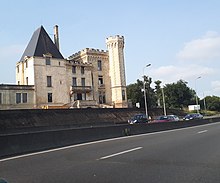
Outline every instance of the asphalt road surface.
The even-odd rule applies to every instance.
[[[88,183],[165,183],[220,183],[220,122],[211,124],[183,129],[152,133],[127,137],[76,145],[58,149],[0,160],[0,178],[4,179],[9,183]]]

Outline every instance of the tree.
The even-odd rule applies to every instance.
[[[187,82],[182,80],[180,80],[176,82],[178,83],[166,84],[164,88],[164,89],[166,104],[167,107],[174,108],[181,108],[188,107],[188,105],[196,103],[194,102],[195,96],[195,91],[191,89],[187,86]]]
[[[164,94],[166,103],[166,107],[171,108],[176,108],[180,109],[187,107],[190,105],[195,104],[195,98],[196,94],[194,90],[193,90],[187,86],[187,82],[182,80],[180,80],[175,83],[170,84],[166,84],[164,87]],[[161,107],[162,105],[162,93],[161,86],[160,86],[162,82],[159,80],[155,81],[155,89],[151,88],[152,80],[153,79],[147,76],[144,76],[145,85],[147,102],[148,105],[148,109],[157,107],[157,106]],[[146,106],[144,104],[143,81],[137,79],[137,83],[131,84],[127,86],[127,96],[132,102],[133,106],[135,106],[135,104],[139,102],[142,109]]]
[[[158,80],[154,82],[155,84],[155,92],[157,100],[157,104],[160,108],[162,104],[162,93],[160,83],[161,85],[162,81]]]
[[[143,86],[143,82],[138,79],[137,82],[138,83],[131,84],[127,86],[127,96],[128,100],[131,100],[133,106],[135,106],[135,104],[139,102],[141,107],[144,107],[143,93],[142,92]]]
[[[206,105],[207,109],[213,111],[220,111],[220,97],[216,96],[207,96],[205,97]]]
[[[156,102],[157,100],[154,89],[150,87],[152,86],[150,86],[152,83],[152,78],[148,77],[149,76],[144,76],[145,85],[146,91],[146,95],[148,108],[155,108],[156,106]]]
[[[143,81],[142,81],[138,79],[137,82],[138,83],[131,84],[127,86],[127,96],[128,100],[130,99],[133,105],[134,107],[135,105],[135,104],[139,102],[141,108],[145,108],[144,97],[143,89],[144,89]],[[150,86],[152,83],[152,78],[148,77],[149,76],[144,76],[145,86],[146,92],[146,96],[148,108],[154,108],[156,105],[156,99],[154,91]]]

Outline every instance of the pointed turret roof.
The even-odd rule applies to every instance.
[[[42,26],[36,30],[33,34],[31,39],[22,56],[20,60],[21,61],[23,61],[25,56],[29,56],[30,57],[34,56],[43,57],[44,54],[51,54],[52,56],[52,58],[64,59],[64,58],[51,39],[45,30],[43,26]]]

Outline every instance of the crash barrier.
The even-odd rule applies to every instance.
[[[119,125],[98,127],[80,128],[67,129],[59,130],[55,130],[28,132],[8,134],[0,134],[0,158],[7,157],[15,155],[44,150],[70,145],[71,145],[98,140],[133,135],[154,132],[165,130],[168,130],[193,126],[204,124],[212,123],[220,121],[220,118],[211,118],[209,119],[186,121],[175,122],[159,123],[139,124],[129,125]]]

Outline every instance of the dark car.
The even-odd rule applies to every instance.
[[[199,113],[191,113],[193,114],[188,114],[182,119],[184,120],[188,120],[199,119],[203,119],[203,115],[202,115]]]
[[[129,125],[130,124],[141,123],[147,123],[148,121],[148,119],[146,115],[144,114],[138,114],[134,116],[128,120]]]

